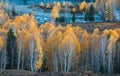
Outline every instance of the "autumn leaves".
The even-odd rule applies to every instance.
[[[98,72],[111,73],[115,70],[114,66],[118,68],[119,70],[119,65],[115,65],[115,63],[118,63],[120,59],[115,56],[119,56],[118,53],[120,51],[118,48],[119,39],[120,33],[120,29],[118,28],[117,28],[113,30],[112,29],[108,30],[100,31],[96,28],[93,33],[89,33],[84,29],[78,26],[73,26],[70,24],[63,26],[60,25],[56,26],[55,25],[51,23],[47,23],[43,24],[39,27],[33,17],[25,14],[26,15],[16,17],[14,20],[8,20],[5,24],[1,26],[0,31],[0,62],[0,67],[1,69],[5,69],[7,68],[6,64],[8,64],[8,60],[7,59],[9,58],[7,54],[9,53],[13,55],[17,55],[16,57],[17,63],[13,63],[13,65],[17,65],[18,66],[14,69],[23,69],[32,71],[36,72],[37,71],[48,71],[61,72],[84,71],[91,70],[95,72]],[[7,37],[9,33],[8,33],[11,28],[16,38],[15,42],[17,47],[17,49],[15,50],[17,54],[11,53],[13,52],[8,52],[9,50],[6,51],[8,45],[7,44],[8,37]],[[117,59],[117,60],[114,59],[118,58]]]

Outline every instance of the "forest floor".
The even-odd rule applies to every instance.
[[[82,27],[82,28],[87,30],[87,31],[91,33],[91,31],[92,33],[95,28],[99,28],[100,31],[102,31],[106,29],[111,29],[120,28],[120,22],[91,22],[87,23],[72,23],[73,26],[78,26]],[[65,23],[57,23],[62,25],[63,25],[63,26],[67,24]]]
[[[0,70],[0,76],[120,76],[119,74],[113,75],[106,75],[100,74],[90,73],[82,74],[78,73],[74,73],[68,72],[69,73],[64,73],[58,72],[60,73],[54,72],[50,72],[36,73],[32,72],[23,70]]]

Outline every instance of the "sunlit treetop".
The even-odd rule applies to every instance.
[[[40,4],[41,7],[44,7],[45,6],[42,1]]]
[[[59,18],[59,13],[61,9],[61,7],[60,2],[56,2],[58,3],[55,3],[52,10],[51,11],[51,18],[56,19],[58,16]]]
[[[79,8],[82,12],[84,10],[86,6],[86,2],[84,0],[79,6]]]
[[[47,3],[46,8],[51,8],[51,7],[50,3]]]
[[[72,8],[72,12],[76,12],[77,9],[76,8]]]
[[[24,29],[27,30],[36,30],[37,28],[37,23],[35,19],[33,17],[26,14],[22,15],[24,16],[18,16],[13,20],[11,20],[7,21],[4,27],[4,28],[8,29],[13,28],[14,32],[18,32],[16,31]]]
[[[93,32],[93,34],[98,34],[99,36],[100,32],[98,28],[95,28]]]
[[[114,30],[110,30],[110,36],[111,34],[114,38],[116,43],[116,41],[120,38],[119,37],[118,33]]]
[[[118,34],[120,38],[120,29],[118,28],[115,29],[115,30]]]
[[[63,32],[64,30],[64,26],[63,28],[60,24],[56,27],[56,31],[60,31]]]

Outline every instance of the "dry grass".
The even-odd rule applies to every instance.
[[[120,28],[120,22],[100,22],[98,23],[92,22],[88,23],[72,23],[73,26],[78,26],[82,27],[82,28],[87,30],[89,32],[94,32],[92,31],[96,28],[99,28],[100,31],[102,31],[106,29],[109,29]],[[59,23],[64,26],[65,25],[67,24],[65,23]]]
[[[29,71],[23,70],[0,70],[0,76],[120,76],[119,74],[113,75],[106,75],[102,74],[88,73],[83,75],[83,74],[75,72],[71,73],[71,72],[66,73],[58,72],[48,72],[38,73],[34,73]]]

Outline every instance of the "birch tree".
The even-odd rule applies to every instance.
[[[100,68],[100,60],[99,58],[100,54],[100,50],[99,52],[100,48],[100,39],[99,34],[96,33],[100,33],[96,30],[98,29],[94,30],[94,31],[90,38],[91,52],[91,58],[92,62],[91,63],[91,67],[94,72],[98,72]]]
[[[52,58],[51,59],[52,62],[50,63],[52,63],[53,71],[58,72],[59,70],[59,56],[58,52],[59,54],[59,49],[58,49],[63,37],[61,32],[59,32],[55,30],[56,31],[54,31],[48,36],[47,40],[49,45],[48,45],[50,48]]]
[[[106,68],[107,66],[106,70],[107,68],[107,73],[109,73],[109,74],[113,72],[114,62],[115,52],[116,48],[115,50],[115,44],[119,37],[119,35],[117,34],[118,33],[113,30],[110,30],[110,36],[107,47],[106,56]]]
[[[3,29],[0,29],[0,37],[1,35],[3,41],[2,44],[3,42],[2,46],[3,45],[1,49],[1,60],[2,58],[1,65],[2,70],[3,69],[7,68],[6,67],[7,62],[6,64],[7,60],[6,51],[6,46],[7,34],[7,30]]]
[[[41,45],[40,47],[39,33],[36,31],[32,30],[31,32],[33,33],[30,33],[29,30],[26,36],[27,44],[26,48],[27,46],[26,50],[27,49],[26,53],[25,54],[25,58],[26,68],[28,68],[30,70],[35,72],[36,70],[37,72],[38,68],[39,70],[42,64],[42,59],[43,55]]]
[[[106,60],[105,62],[106,56],[106,52],[108,41],[108,33],[106,29],[104,32],[103,30],[103,32],[100,36],[100,60],[101,58],[100,63],[100,67],[99,71],[103,73],[105,73],[105,71],[106,65],[105,67],[106,63],[105,65]]]
[[[74,33],[73,32],[72,28],[67,28],[65,34],[64,32],[64,37],[60,46],[59,54],[60,62],[61,71],[63,72],[67,72],[71,71],[72,66],[76,63],[77,59],[78,54],[77,56],[77,49],[76,51],[77,46],[76,48],[76,42],[79,47],[80,47],[80,46],[79,42],[76,41],[78,41]]]
[[[20,31],[20,29],[17,33],[17,41],[16,39],[17,43],[17,50],[18,56],[17,63],[18,61],[17,65],[17,69],[24,69],[24,50],[25,52],[24,46],[25,42],[24,44],[24,38],[26,34],[25,32],[27,31],[24,30]]]
[[[81,57],[80,55],[81,59],[80,57],[81,61],[80,59],[81,63],[81,66],[83,70],[88,70],[90,67],[90,38],[89,34],[85,31],[84,31],[82,36],[81,49],[82,51],[80,53]]]

